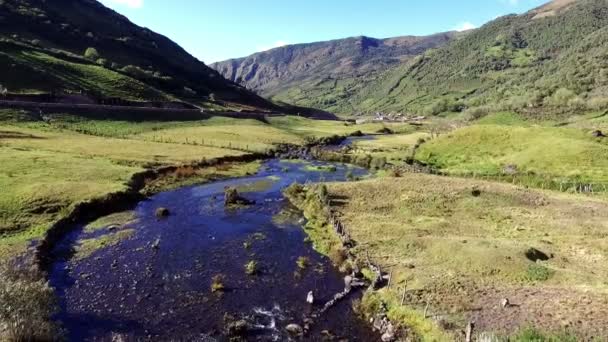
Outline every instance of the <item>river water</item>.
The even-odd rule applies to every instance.
[[[305,301],[309,290],[314,292],[317,305],[321,305],[344,288],[343,275],[334,268],[329,260],[313,250],[302,228],[303,219],[282,196],[281,190],[294,182],[319,181],[344,181],[348,173],[364,177],[366,170],[339,164],[335,172],[314,171],[311,165],[328,165],[321,163],[302,163],[271,160],[264,163],[260,172],[254,176],[222,181],[160,193],[138,204],[135,210],[137,221],[127,226],[135,231],[133,235],[114,246],[102,249],[85,258],[74,258],[72,251],[80,240],[120,232],[106,229],[88,233],[81,227],[73,231],[55,250],[56,261],[52,268],[50,278],[60,297],[61,311],[57,318],[63,325],[71,341],[108,341],[121,337],[125,340],[170,340],[185,341],[228,340],[226,329],[228,322],[243,319],[256,328],[242,337],[245,341],[282,341],[290,339],[284,328],[291,323],[302,324],[302,319],[315,308]],[[352,312],[350,300],[346,300],[329,310],[302,340],[311,341],[322,340],[328,336],[356,341],[373,341],[379,338]],[[222,201],[225,186],[236,186],[244,197],[256,201],[256,205],[227,210]],[[225,291],[216,294],[211,291],[212,277],[222,274]],[[257,275],[246,275],[244,264],[251,260],[257,260],[260,270]],[[168,208],[172,215],[163,219],[155,218],[155,210],[160,207]],[[301,271],[297,264],[298,257],[308,257],[310,266]]]

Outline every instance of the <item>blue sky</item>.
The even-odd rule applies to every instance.
[[[354,0],[173,0],[101,0],[107,5],[130,18],[136,24],[147,27],[172,39],[198,58],[208,63],[244,56],[281,45],[310,42],[364,35],[379,38],[407,35],[424,35],[456,29],[476,27],[499,16],[511,13],[521,13],[543,4],[546,0]]]

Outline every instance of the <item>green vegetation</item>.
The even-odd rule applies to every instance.
[[[78,241],[76,248],[76,253],[74,257],[78,260],[79,259],[85,259],[89,257],[98,251],[107,248],[118,245],[122,241],[127,239],[133,236],[136,230],[130,229],[125,229],[115,232],[106,234],[96,238],[86,239]]]
[[[149,85],[89,61],[67,60],[43,52],[5,43],[0,43],[3,48],[0,54],[0,60],[7,65],[14,65],[7,70],[3,79],[9,89],[14,92],[33,93],[51,92],[60,89],[68,91],[84,91],[106,97],[118,97],[131,100],[162,99],[168,101],[174,98]]]
[[[310,260],[308,257],[300,256],[296,261],[296,263],[297,267],[301,270],[303,270],[307,269],[310,265]]]
[[[259,271],[259,264],[257,261],[253,260],[250,260],[245,266],[245,273],[248,275],[254,275],[258,273]]]
[[[39,272],[6,265],[0,261],[0,303],[0,322],[10,322],[0,328],[0,340],[7,341],[14,341],[55,340],[60,339],[62,335],[60,329],[54,324],[52,319],[58,310],[58,304],[56,300],[54,291]]]
[[[225,289],[225,281],[226,277],[222,274],[217,274],[219,275],[215,275],[212,277],[211,288],[211,292],[216,293],[220,293],[224,291]]]
[[[607,110],[608,69],[603,61],[608,43],[608,3],[604,0],[579,0],[574,4],[541,16],[536,10],[520,15],[509,15],[498,18],[473,31],[459,34],[432,49],[424,50],[418,55],[408,56],[399,63],[387,65],[380,63],[384,68],[366,68],[365,63],[370,56],[358,57],[364,63],[357,72],[344,73],[341,65],[329,71],[322,68],[341,60],[339,54],[315,68],[308,70],[296,80],[268,78],[259,86],[265,93],[277,101],[318,108],[348,115],[357,113],[398,112],[410,114],[437,115],[446,112],[463,112],[469,109],[481,108],[481,112],[503,110],[516,111],[538,117],[557,116],[583,110]],[[285,67],[280,55],[271,55],[271,61],[265,61],[263,55],[255,58],[260,73],[267,69],[274,70]],[[559,1],[546,7],[568,5],[569,1]],[[220,65],[220,69],[230,75],[234,70]],[[245,83],[249,85],[259,79],[248,77]],[[264,90],[264,84],[270,84],[272,89]],[[380,54],[379,60],[387,56]]]
[[[85,228],[85,232],[90,233],[97,231],[101,229],[106,229],[113,226],[115,227],[117,226],[121,227],[135,222],[137,219],[134,211],[127,211],[109,215],[98,219],[88,224]]]
[[[415,158],[452,175],[461,175],[483,177],[513,177],[530,185],[550,187],[554,189],[560,189],[560,183],[564,191],[578,184],[597,183],[596,191],[604,191],[602,184],[608,184],[608,142],[591,136],[591,134],[580,130],[568,128],[505,126],[501,125],[475,125],[456,130],[424,144],[419,149]]]
[[[390,317],[409,327],[425,340],[440,340],[441,330],[422,314],[427,306],[430,315],[441,313],[446,326],[462,326],[474,307],[478,328],[513,333],[512,328],[538,324],[550,329],[559,329],[562,323],[559,318],[566,314],[571,321],[586,320],[586,309],[578,310],[575,304],[583,294],[592,303],[603,303],[608,285],[605,281],[606,272],[595,267],[593,260],[603,259],[606,246],[604,234],[608,202],[582,196],[526,190],[510,185],[472,180],[406,173],[399,179],[382,178],[361,182],[328,184],[329,198],[340,198],[340,205],[336,206],[349,233],[357,244],[352,251],[361,259],[368,255],[394,276],[390,287],[366,296],[363,301],[364,307],[374,307],[380,302],[387,306]],[[533,315],[518,317],[508,316],[508,310],[496,310],[501,298],[517,298],[517,304]],[[575,336],[594,336],[606,322],[592,318],[593,326],[576,324],[569,326]],[[531,247],[535,247],[547,255],[548,260],[532,262],[525,254]],[[546,308],[545,298],[561,298]],[[400,305],[406,285],[405,306]],[[311,234],[312,241],[317,245],[317,235]],[[548,309],[554,316],[543,315]],[[300,196],[301,203],[307,205]]]
[[[70,3],[28,0],[0,1],[0,10],[3,14],[3,27],[0,31],[0,72],[3,76],[3,84],[12,93],[81,93],[94,98],[119,97],[124,99],[154,101],[182,100],[215,110],[231,110],[274,109],[278,107],[247,90],[228,82],[166,37],[134,24],[126,18],[96,2],[86,2]]]
[[[307,220],[305,231],[313,242],[313,248],[318,252],[331,258],[334,263],[340,267],[345,260],[343,248],[341,240],[335,233],[329,221],[329,216],[325,205],[329,199],[325,185],[315,185],[308,187],[298,184],[293,184],[284,191],[285,196],[295,205],[302,210]],[[298,258],[298,267],[301,264]]]

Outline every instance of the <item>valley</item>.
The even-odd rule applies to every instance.
[[[497,17],[479,28],[428,35],[377,39],[364,36],[280,47],[207,66],[166,37],[138,25],[95,0],[0,0],[0,340],[5,341],[455,341],[508,341],[523,342],[602,341],[608,338],[608,239],[608,103],[607,54],[608,0],[555,0],[521,13]]]

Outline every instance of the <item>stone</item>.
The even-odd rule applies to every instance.
[[[307,296],[306,302],[311,305],[314,304],[314,295],[313,291],[310,291]]]
[[[161,218],[167,217],[170,215],[170,211],[166,208],[161,207],[156,209],[155,214],[156,217]]]
[[[506,308],[506,307],[510,306],[510,303],[508,299],[506,298],[505,298],[501,300],[501,306],[502,308]]]
[[[525,253],[526,258],[533,262],[542,261],[546,261],[550,259],[548,255],[541,251],[535,248],[529,248]]]
[[[592,132],[592,136],[594,137],[601,138],[603,138],[607,136],[600,130],[596,130]]]
[[[236,188],[232,187],[226,187],[224,191],[224,205],[226,206],[241,205],[250,205],[255,203],[240,196]]]
[[[396,336],[395,338],[396,333],[395,329],[392,323],[389,322],[386,326],[386,329],[384,333],[382,334],[381,339],[384,342],[392,342],[396,340]]]
[[[241,336],[245,335],[248,329],[248,323],[244,320],[238,320],[231,322],[226,325],[226,331],[229,336]]]
[[[348,275],[344,277],[345,289],[345,290],[350,291],[351,287],[352,289],[353,277]]]
[[[298,336],[303,334],[303,329],[300,325],[294,323],[287,325],[286,328],[285,328],[288,333],[295,336]]]
[[[107,227],[108,230],[112,232],[113,231],[115,231],[119,229],[121,227],[117,225],[111,225]]]

